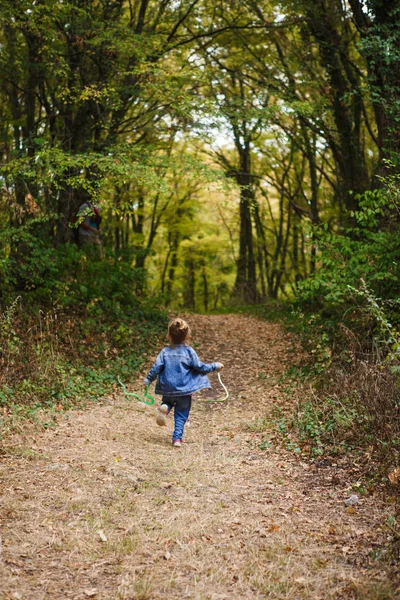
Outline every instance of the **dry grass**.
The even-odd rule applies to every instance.
[[[281,449],[263,451],[259,448],[265,411],[277,398],[276,378],[284,367],[291,345],[278,326],[242,316],[233,315],[220,317],[190,316],[202,360],[222,360],[225,365],[224,378],[232,394],[228,402],[219,406],[196,400],[182,450],[170,447],[171,422],[167,428],[156,427],[153,408],[114,397],[83,412],[73,410],[55,431],[40,433],[32,431],[9,438],[5,444],[1,468],[2,553],[0,563],[0,599],[33,600],[62,599],[147,600],[191,598],[195,600],[272,599],[339,599],[392,600],[400,593],[388,583],[385,568],[371,559],[370,553],[381,546],[383,535],[379,527],[392,509],[377,496],[365,497],[350,514],[342,502],[353,482],[342,477],[339,486],[326,486],[319,473]],[[259,372],[271,375],[260,383]]]

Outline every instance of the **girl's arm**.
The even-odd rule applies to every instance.
[[[157,376],[164,368],[164,353],[162,350],[157,357],[146,378],[145,379],[145,385],[149,385],[155,380]]]
[[[222,364],[217,362],[215,363],[211,363],[207,364],[200,361],[195,351],[191,347],[189,350],[191,360],[190,367],[201,374],[206,374],[220,369],[224,366]]]

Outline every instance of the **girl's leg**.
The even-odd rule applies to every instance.
[[[165,404],[168,408],[168,413],[171,411],[175,403],[173,399],[174,398],[163,396],[162,398],[162,402],[161,406],[165,406]]]
[[[191,406],[192,396],[179,396],[176,400],[174,411],[174,419],[175,427],[172,438],[173,441],[178,440],[182,440],[184,429],[185,424],[189,416]]]
[[[156,423],[160,426],[165,426],[166,424],[166,418],[173,406],[173,403],[170,398],[167,397],[163,397],[161,406],[158,409],[156,417]]]

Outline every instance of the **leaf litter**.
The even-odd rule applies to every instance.
[[[388,567],[375,559],[386,538],[381,526],[389,513],[388,504],[377,494],[366,497],[350,507],[345,504],[350,481],[342,469],[339,479],[327,481],[323,471],[280,447],[259,447],[266,429],[268,409],[282,401],[278,380],[281,374],[292,363],[294,341],[276,324],[241,315],[206,316],[189,315],[194,344],[203,362],[220,361],[226,366],[221,375],[231,394],[228,402],[219,404],[204,402],[220,395],[217,377],[211,375],[213,390],[203,392],[193,403],[190,428],[185,431],[185,443],[180,450],[170,447],[171,419],[165,429],[155,425],[155,408],[129,402],[117,390],[114,396],[80,411],[71,411],[57,429],[41,432],[34,428],[15,434],[5,441],[0,474],[2,494],[1,521],[0,590],[4,599],[42,600],[66,598],[129,599],[147,600],[191,598],[197,600],[298,599],[397,598],[395,586],[388,583]],[[143,373],[131,387],[141,390]]]

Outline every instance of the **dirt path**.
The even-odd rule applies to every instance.
[[[0,467],[1,510],[0,599],[46,599],[169,600],[189,598],[198,600],[289,599],[387,599],[400,597],[385,584],[385,573],[369,555],[379,551],[386,508],[376,496],[365,497],[350,513],[344,504],[351,483],[337,466],[334,478],[331,471],[317,470],[286,452],[275,448],[259,449],[264,434],[261,430],[266,411],[280,398],[275,380],[293,358],[291,341],[284,337],[279,326],[238,315],[190,317],[198,352],[203,361],[221,360],[225,363],[224,380],[232,392],[228,403],[217,405],[196,401],[183,448],[170,447],[171,421],[165,429],[154,424],[155,408],[128,402],[121,396],[81,411],[72,411],[56,430],[19,435],[7,441]],[[220,396],[216,376],[212,376],[215,396]]]

